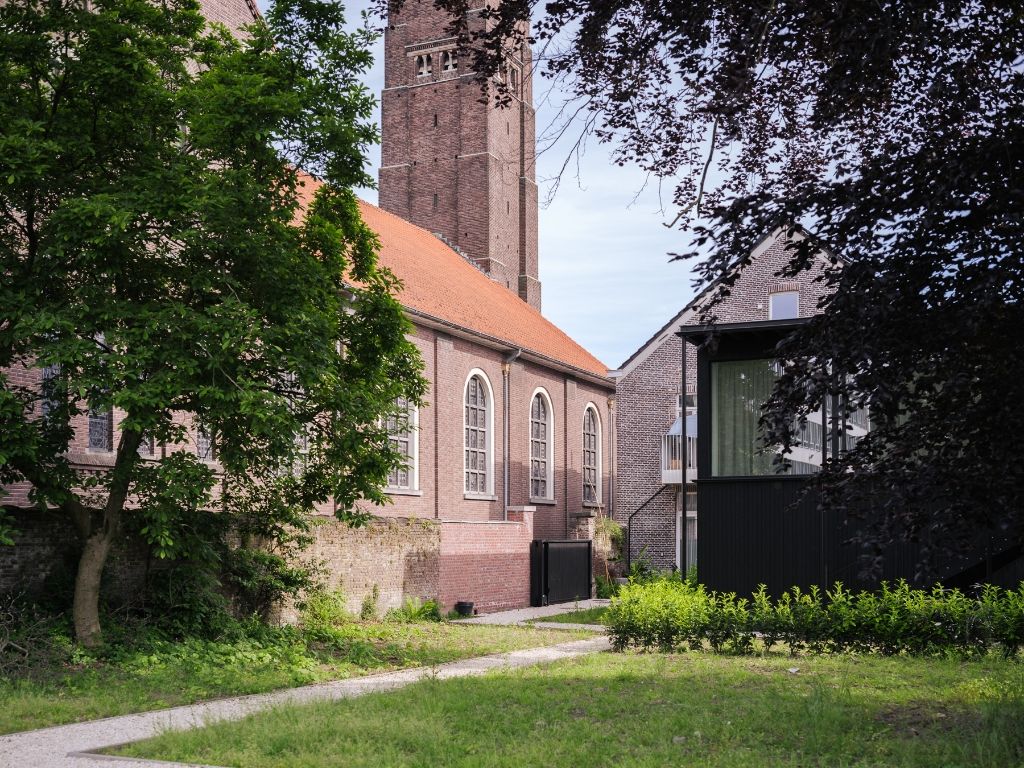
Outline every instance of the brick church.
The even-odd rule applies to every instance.
[[[480,87],[446,31],[447,19],[429,2],[409,1],[399,15],[391,17],[385,39],[385,86],[382,98],[383,141],[379,207],[362,203],[362,216],[381,241],[380,261],[404,283],[399,298],[414,326],[411,338],[423,357],[429,388],[424,406],[410,415],[408,430],[395,429],[392,439],[407,456],[407,467],[390,475],[387,491],[393,504],[373,510],[377,517],[364,529],[355,530],[329,519],[319,528],[309,556],[326,564],[328,587],[341,587],[355,610],[366,594],[378,593],[381,610],[401,604],[407,597],[437,598],[446,611],[457,601],[472,601],[480,612],[527,605],[530,599],[530,543],[535,539],[591,538],[595,513],[611,508],[615,459],[614,388],[605,365],[541,315],[541,287],[538,270],[538,206],[534,170],[535,134],[530,50],[519,50],[506,74],[516,96],[508,108],[482,103]],[[82,416],[75,425],[74,463],[85,470],[111,467],[121,413],[114,411],[106,421]],[[72,541],[55,539],[38,517],[19,521],[19,550],[34,569],[5,571],[0,579],[1,592],[20,579],[47,577],[38,564],[55,561],[55,548],[75,546]],[[203,0],[207,17],[237,30],[259,13],[249,0]],[[126,541],[107,567],[127,571],[116,580],[130,594],[145,553]],[[194,450],[210,461],[209,438],[193,425]],[[311,197],[318,182],[309,177],[304,191]],[[93,440],[98,423],[107,431]]]

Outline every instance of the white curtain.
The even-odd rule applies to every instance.
[[[762,406],[770,394],[776,376],[770,359],[760,359],[729,362],[713,362],[711,368],[712,415],[712,477],[774,475],[773,452],[765,452],[762,435],[758,425]]]

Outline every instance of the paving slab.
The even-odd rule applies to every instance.
[[[9,768],[118,768],[189,765],[91,754],[95,751],[152,737],[169,730],[187,730],[223,720],[236,720],[276,705],[346,699],[372,693],[397,689],[426,678],[446,679],[484,674],[494,670],[517,668],[553,662],[607,650],[610,646],[607,637],[601,636],[555,645],[480,657],[429,667],[422,667],[301,687],[263,694],[221,699],[168,709],[116,717],[0,736],[0,767]]]

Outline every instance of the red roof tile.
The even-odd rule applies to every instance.
[[[508,344],[601,377],[606,376],[608,369],[605,365],[519,297],[490,278],[430,232],[364,201],[360,201],[361,214],[367,225],[376,232],[381,242],[379,262],[393,272],[404,284],[398,299],[407,309],[501,341]],[[310,199],[318,182],[312,180],[301,196]]]

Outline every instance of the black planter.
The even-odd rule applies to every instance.
[[[461,601],[455,603],[454,609],[460,616],[467,617],[474,615],[474,603],[467,601]]]

